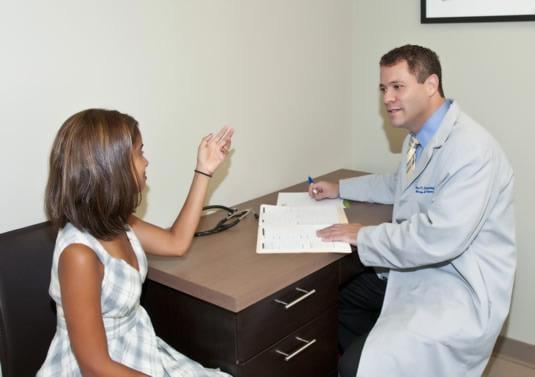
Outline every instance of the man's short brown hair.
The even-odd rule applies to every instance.
[[[391,66],[401,61],[406,61],[410,72],[416,76],[417,82],[422,83],[432,74],[437,74],[439,81],[439,94],[444,98],[444,93],[442,83],[441,65],[438,57],[436,53],[429,49],[421,46],[413,45],[406,45],[396,48],[383,55],[380,61],[380,66]]]
[[[88,232],[98,239],[111,239],[126,229],[128,219],[138,205],[141,199],[140,186],[135,175],[132,157],[133,146],[140,137],[137,121],[132,117],[117,111],[98,109],[89,109],[73,115],[64,122],[55,139],[50,156],[49,174],[45,196],[45,204],[46,214],[53,224],[62,229],[68,221],[79,229]]]

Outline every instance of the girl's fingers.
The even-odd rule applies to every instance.
[[[213,137],[213,133],[211,133],[202,138],[202,143],[208,143]]]
[[[224,128],[220,130],[216,139],[218,143],[226,143],[232,137],[233,133],[233,129],[229,127],[224,127]]]
[[[220,143],[223,139],[224,141],[224,136],[227,132],[229,130],[225,127],[223,127],[223,128],[219,130],[214,139],[216,143]]]
[[[230,150],[231,146],[231,141],[232,140],[228,139],[227,140],[223,146],[222,145],[222,150],[226,151],[227,153]]]

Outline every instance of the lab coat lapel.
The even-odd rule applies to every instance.
[[[403,169],[403,183],[404,181],[403,191],[407,190],[418,176],[425,170],[431,159],[435,150],[440,148],[448,138],[457,119],[461,111],[455,100],[451,105],[434,136],[421,154],[416,162],[415,168],[410,177],[407,174],[406,169]],[[404,151],[403,156],[407,156],[408,142],[410,136],[408,135],[404,144]]]

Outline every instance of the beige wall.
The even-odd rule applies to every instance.
[[[515,171],[516,181],[516,210],[518,253],[518,267],[512,307],[508,325],[504,331],[506,336],[535,345],[535,301],[533,291],[535,284],[535,254],[533,250],[533,215],[535,211],[535,198],[532,193],[535,182],[532,147],[535,136],[535,76],[533,72],[535,65],[535,22],[482,23],[423,25],[419,22],[419,1],[399,1],[395,0],[373,1],[356,0],[353,6],[353,88],[352,167],[375,172],[388,172],[395,168],[399,160],[400,146],[403,133],[392,131],[381,115],[381,102],[378,90],[378,61],[382,54],[394,47],[408,43],[420,44],[431,47],[439,54],[443,67],[443,82],[446,95],[459,101],[463,109],[488,129],[499,141],[509,157]]]
[[[115,108],[131,114],[139,120],[148,159],[148,191],[140,212],[146,219],[165,226],[171,223],[184,200],[194,168],[197,144],[202,136],[228,123],[235,128],[234,151],[229,162],[213,180],[210,202],[231,205],[306,179],[307,175],[318,175],[348,164],[350,160],[351,81],[351,2],[324,0],[247,0],[143,1],[139,0],[89,1],[47,0],[0,2],[0,107],[0,157],[3,162],[0,190],[0,232],[44,221],[42,203],[47,171],[47,159],[54,135],[62,122],[74,112],[90,107]]]

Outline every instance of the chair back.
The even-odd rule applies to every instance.
[[[43,363],[56,328],[55,304],[48,294],[53,251],[57,232],[48,221],[24,228],[0,234],[0,360],[2,372],[2,377],[19,377],[34,376]]]

